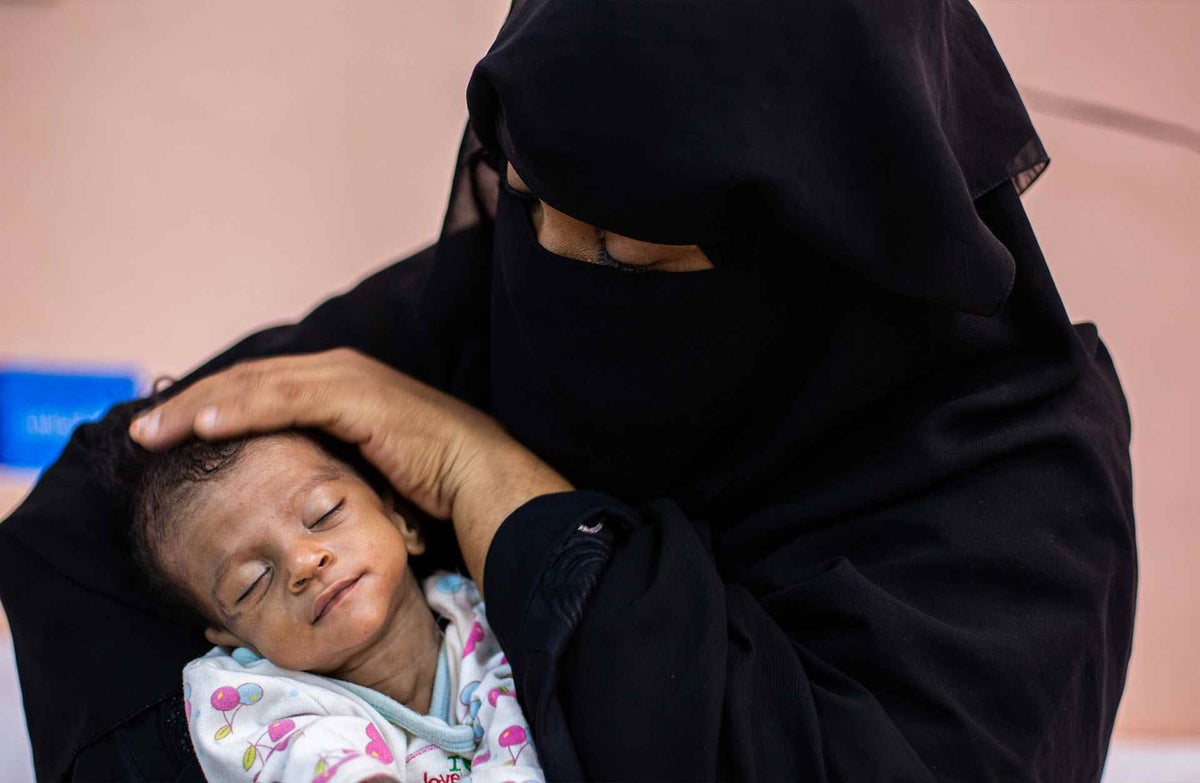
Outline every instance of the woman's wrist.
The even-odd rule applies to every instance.
[[[484,569],[488,551],[497,531],[510,514],[533,498],[550,493],[572,491],[574,486],[543,461],[514,441],[510,446],[492,451],[486,456],[473,459],[455,493],[451,511],[451,518],[467,567],[480,591],[484,585]]]

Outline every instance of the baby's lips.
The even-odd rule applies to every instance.
[[[361,577],[356,577],[339,580],[335,582],[318,595],[314,603],[311,615],[311,623],[317,622],[323,615],[329,603],[343,591],[350,588]]]

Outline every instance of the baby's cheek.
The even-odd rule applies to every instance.
[[[245,640],[261,655],[281,667],[298,671],[313,669],[312,650],[305,634],[300,629],[279,623],[268,621],[255,622],[238,635]]]
[[[305,662],[305,656],[300,653],[297,643],[293,642],[281,645],[267,644],[259,644],[259,653],[281,667],[298,671],[306,670]]]

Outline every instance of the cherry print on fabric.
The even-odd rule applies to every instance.
[[[491,689],[488,694],[488,701],[491,706],[495,707],[498,699],[502,696],[506,696],[515,697],[510,689],[506,686],[500,686]]]
[[[311,783],[327,783],[337,772],[342,765],[363,755],[359,752],[352,749],[341,749],[321,754],[319,759],[314,767],[314,776]]]
[[[527,735],[524,729],[518,725],[512,725],[502,731],[497,740],[501,747],[506,748],[509,752],[511,760],[511,764],[515,765],[520,755],[528,745]],[[513,753],[513,746],[518,747],[517,753]]]
[[[235,687],[226,685],[216,688],[210,696],[210,703],[222,716],[224,723],[214,734],[215,741],[225,740],[232,732],[237,716],[242,709],[259,703],[264,695],[263,688],[256,683],[248,682]],[[275,752],[284,750],[294,736],[300,733],[291,719],[283,719],[270,723],[255,741],[246,743],[247,747],[242,755],[242,769],[249,773],[257,764],[262,767]],[[261,767],[251,779],[257,783]],[[185,686],[185,697],[190,696],[190,688]]]
[[[366,731],[369,741],[365,748],[365,753],[370,756],[384,763],[390,764],[394,759],[392,752],[381,736],[379,731],[374,724],[368,724]]]
[[[459,702],[468,707],[468,713],[473,732],[477,740],[483,736],[485,730],[478,716],[483,702],[474,694],[482,681],[476,680],[469,683],[460,691]]]
[[[473,624],[469,632],[462,654],[462,658],[466,658],[475,650],[478,643],[484,639],[484,631],[480,622],[476,621]]]
[[[321,754],[320,758],[314,767],[314,773],[311,783],[327,783],[337,772],[342,765],[352,760],[366,755],[386,764],[391,764],[394,760],[394,756],[390,748],[383,739],[379,729],[373,724],[368,724],[365,729],[368,741],[362,752],[352,749],[345,748]]]
[[[281,719],[268,725],[268,736],[272,742],[277,742],[295,727],[295,723],[290,719]],[[281,750],[286,744],[286,739],[276,747]]]

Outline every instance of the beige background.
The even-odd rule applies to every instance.
[[[333,292],[435,238],[447,198],[454,153],[466,115],[464,90],[472,65],[487,49],[508,7],[503,0],[294,2],[290,0],[210,0],[200,3],[136,0],[15,1],[0,2],[0,358],[133,363],[150,374],[182,373],[235,338],[268,323],[293,319]],[[1135,485],[1142,572],[1134,655],[1118,725],[1119,735],[1200,735],[1200,596],[1195,575],[1200,539],[1193,486],[1199,429],[1193,412],[1200,379],[1194,356],[1200,321],[1195,310],[1200,158],[1195,150],[1065,118],[1037,89],[1079,98],[1200,128],[1200,70],[1192,48],[1200,33],[1200,2],[985,0],[976,3],[1025,96],[1054,162],[1024,200],[1073,320],[1096,320],[1125,384],[1133,413]],[[32,482],[29,473],[0,473],[0,514],[14,507]]]

